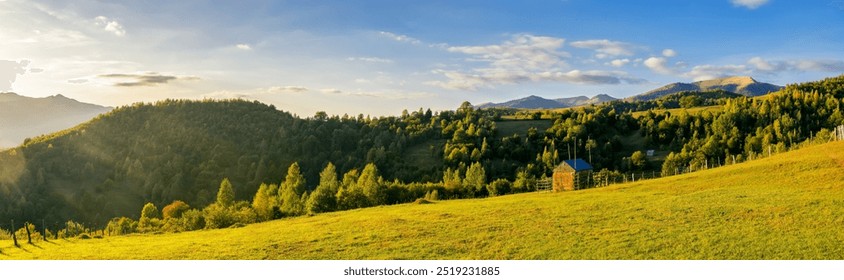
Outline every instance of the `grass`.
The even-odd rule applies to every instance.
[[[745,163],[683,175],[581,191],[558,193],[532,193],[481,199],[439,201],[429,204],[408,204],[361,209],[280,220],[233,229],[209,230],[174,234],[138,235],[81,240],[77,239],[42,242],[15,248],[8,239],[0,241],[0,259],[844,259],[844,150],[844,142],[833,142]]]

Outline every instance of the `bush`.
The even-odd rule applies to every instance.
[[[59,238],[69,238],[78,236],[84,233],[88,233],[89,229],[86,228],[82,225],[71,220],[68,220],[65,225],[65,229],[59,230]]]
[[[232,225],[236,222],[236,218],[234,214],[229,207],[224,207],[216,203],[214,203],[203,209],[203,215],[205,223],[205,227],[211,229],[226,228]]]
[[[136,232],[138,226],[138,222],[126,217],[121,217],[119,218],[114,218],[107,224],[106,229],[106,233],[112,236],[130,234]]]
[[[240,201],[229,207],[223,207],[216,203],[210,205],[203,210],[203,215],[205,223],[205,227],[210,229],[221,228],[227,228],[237,223],[249,224],[257,221],[257,215],[254,210],[250,207],[249,203],[244,201]]]
[[[26,228],[23,227],[16,231],[16,235],[19,242],[23,240],[29,240],[26,238],[31,238],[31,240],[41,240],[42,236],[40,232],[36,230],[35,224],[27,223],[25,224]],[[29,237],[27,236],[28,232],[27,231],[27,227],[29,230]]]
[[[180,218],[184,212],[190,209],[190,206],[184,202],[179,200],[175,200],[170,204],[166,206],[162,209],[163,218],[165,219]]]
[[[487,189],[489,193],[489,196],[496,196],[505,194],[510,192],[511,187],[511,183],[508,180],[504,179],[498,179],[494,181],[487,185]]]
[[[429,192],[425,195],[425,199],[430,201],[434,201],[439,200],[439,196],[438,189],[437,191],[436,189]]]
[[[145,233],[160,232],[164,223],[161,219],[157,218],[151,218],[143,217],[139,219],[137,226],[137,231],[140,232]]]

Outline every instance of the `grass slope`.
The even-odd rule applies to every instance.
[[[803,149],[751,162],[683,175],[575,192],[555,193],[532,193],[484,199],[443,201],[432,204],[409,204],[356,210],[274,221],[234,229],[212,230],[174,234],[124,236],[101,239],[49,241],[14,248],[8,240],[0,241],[0,259],[844,259],[844,178],[844,142],[836,142]]]

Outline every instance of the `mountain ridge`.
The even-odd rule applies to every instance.
[[[89,120],[98,115],[109,111],[113,108],[78,101],[59,94],[51,96],[38,98],[24,96],[11,92],[0,93],[0,149],[12,147],[21,144],[25,139],[69,128]]]
[[[563,98],[549,99],[534,95],[518,99],[516,99],[500,103],[494,103],[490,102],[481,104],[476,107],[480,108],[506,108],[529,109],[546,109],[567,108],[585,105],[598,104],[611,101],[618,99],[605,94],[599,94],[592,97],[582,96]]]
[[[686,83],[679,82],[668,84],[659,88],[654,89],[644,93],[626,98],[625,100],[636,101],[645,101],[657,99],[664,96],[685,91],[698,92],[720,90],[731,92],[750,97],[761,96],[782,89],[783,86],[760,82],[749,76],[733,76],[723,78]]]

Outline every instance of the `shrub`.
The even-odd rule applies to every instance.
[[[166,220],[167,219],[180,218],[184,212],[190,209],[190,206],[184,202],[179,200],[175,200],[170,204],[166,206],[162,209],[163,218]]]
[[[138,222],[126,217],[121,217],[119,218],[114,218],[110,220],[106,227],[106,233],[112,236],[130,234],[135,232],[138,226]]]
[[[59,230],[59,238],[69,238],[78,236],[84,233],[86,233],[90,230],[86,228],[81,224],[77,223],[71,220],[68,220],[65,225],[65,229]]]
[[[508,180],[504,179],[498,179],[494,181],[487,185],[487,189],[489,193],[489,196],[496,196],[505,194],[510,192],[511,187],[511,183]]]
[[[218,204],[214,203],[203,209],[203,215],[205,223],[205,228],[213,229],[220,228],[226,228],[232,225],[236,222],[236,216],[231,212],[229,207],[223,207]]]

